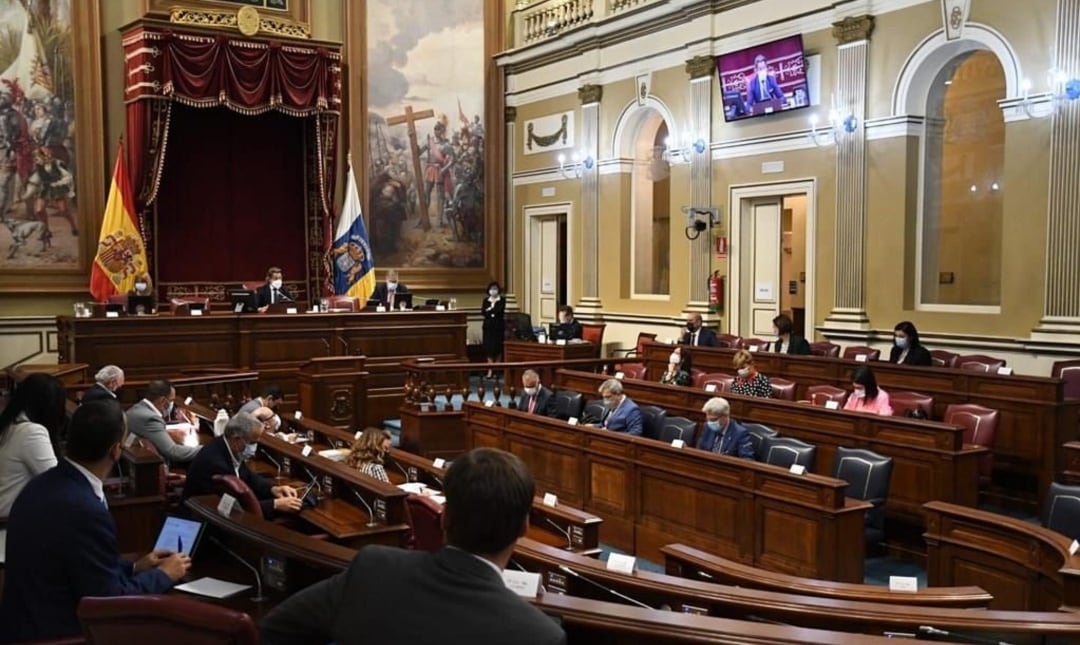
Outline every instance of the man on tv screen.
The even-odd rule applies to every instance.
[[[784,101],[784,94],[775,76],[769,73],[768,66],[765,56],[758,54],[754,60],[755,74],[747,80],[747,101],[748,109],[752,110],[754,104],[774,100]]]

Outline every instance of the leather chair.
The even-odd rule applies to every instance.
[[[262,509],[258,499],[248,485],[241,479],[234,475],[214,475],[212,479],[219,488],[222,493],[228,494],[237,499],[243,511],[252,514],[261,519],[263,518]]]
[[[956,368],[965,370],[989,373],[995,373],[999,368],[1007,366],[1005,360],[983,355],[961,355],[956,362]]]
[[[778,377],[769,379],[772,390],[772,398],[780,400],[793,401],[795,400],[796,383],[787,379]]]
[[[742,344],[742,348],[752,352],[761,352],[768,351],[769,341],[757,338],[743,338],[741,342]]]
[[[412,545],[415,550],[432,552],[437,551],[444,546],[445,540],[441,522],[443,506],[428,496],[410,494],[405,499],[408,516],[407,520],[412,534]]]
[[[257,290],[266,284],[266,280],[262,280],[258,281],[249,281],[241,283],[241,287],[246,290]]]
[[[794,464],[804,465],[807,471],[813,471],[816,451],[816,446],[797,439],[785,437],[771,437],[766,439],[764,446],[764,462],[773,465],[788,469]]]
[[[359,300],[355,297],[344,295],[334,295],[329,298],[329,307],[330,311],[345,312],[349,312],[354,313],[360,310]]]
[[[628,363],[621,366],[625,379],[645,380],[647,368],[645,364],[641,363]]]
[[[840,357],[840,346],[827,341],[821,341],[809,344],[811,355],[827,357]]]
[[[84,597],[78,602],[77,615],[88,643],[106,645],[117,643],[153,643],[157,645],[257,645],[258,633],[255,623],[249,615],[220,605],[195,600],[175,595],[138,595],[140,596]]]
[[[594,344],[598,349],[602,349],[602,344],[604,332],[607,324],[601,323],[582,323],[582,336],[584,341]]]
[[[884,505],[889,491],[893,459],[864,449],[854,449],[837,447],[832,476],[847,482],[846,496],[870,502],[874,506],[865,515],[865,536],[868,546],[876,545],[884,541]]]
[[[555,392],[554,396],[555,406],[555,417],[563,420],[567,420],[572,417],[580,418],[584,407],[584,399],[582,394],[575,392],[563,390]]]
[[[621,356],[624,358],[634,357],[639,359],[638,362],[616,364],[614,368],[615,372],[622,371],[626,375],[629,366],[636,366],[635,369],[639,369],[642,376],[645,372],[645,365],[639,360],[644,356],[644,346],[646,342],[654,341],[657,335],[654,333],[645,333],[639,332],[634,348],[628,349],[618,349],[611,352],[612,356]]]
[[[585,403],[582,415],[582,422],[586,419],[593,423],[598,422],[604,417],[606,410],[602,399],[592,399]]]
[[[190,315],[192,309],[192,305],[202,304],[203,315],[210,314],[209,298],[173,298],[170,300],[171,310],[173,315]]]
[[[836,401],[841,408],[847,399],[848,392],[841,388],[824,384],[820,384],[807,387],[805,394],[810,403],[815,406],[824,407],[827,401]]]
[[[754,450],[755,460],[763,462],[765,454],[764,447],[768,440],[779,436],[776,431],[764,425],[755,423],[744,423],[743,425],[747,430]]]
[[[958,354],[943,350],[931,350],[930,353],[933,366],[950,368],[951,369],[956,367],[957,361],[960,357]]]
[[[1080,399],[1080,360],[1075,359],[1071,360],[1056,361],[1053,365],[1051,377],[1064,380],[1064,397],[1067,399]]]
[[[843,350],[842,358],[846,360],[858,360],[857,356],[865,355],[868,357],[864,361],[879,361],[881,352],[879,350],[866,346],[849,346]]]
[[[113,294],[108,296],[107,300],[107,304],[118,304],[123,306],[126,311],[128,303],[128,296],[125,294]]]
[[[717,335],[718,346],[724,348],[742,349],[742,338],[737,335],[725,333],[722,333]]]
[[[705,376],[706,372],[703,370],[696,368],[690,368],[691,386]]]
[[[1051,483],[1048,492],[1042,511],[1041,522],[1044,527],[1054,531],[1072,539],[1080,539],[1080,486],[1073,486],[1056,483]]]
[[[729,392],[735,378],[733,375],[724,373],[706,373],[701,376],[700,380],[695,382],[694,385],[704,390],[710,383],[716,385],[715,393]]]
[[[981,485],[988,485],[992,476],[993,466],[993,451],[996,438],[996,431],[999,424],[1000,412],[996,410],[973,404],[953,404],[946,408],[943,422],[964,427],[964,443],[976,445],[988,448],[991,452],[980,458],[979,469],[979,479]]]
[[[652,439],[659,439],[662,433],[667,417],[667,410],[653,405],[642,405],[640,409],[643,421],[643,436]]]
[[[669,443],[676,439],[681,439],[688,446],[694,446],[695,433],[697,424],[689,418],[681,417],[666,417],[658,440]]]
[[[926,419],[933,419],[935,398],[922,393],[911,391],[894,391],[889,393],[891,407],[893,408],[894,416],[907,416],[911,410],[919,409],[924,414]]]

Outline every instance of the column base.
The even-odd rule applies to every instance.
[[[1051,345],[1080,345],[1080,318],[1045,317],[1039,321],[1039,326],[1032,330],[1029,341],[1033,344],[1045,343]]]
[[[865,310],[857,309],[847,309],[837,308],[832,310],[827,318],[825,319],[823,327],[855,331],[865,331],[870,329],[870,321],[866,314]]]
[[[506,310],[516,312],[520,311],[520,304],[516,298],[516,294],[511,293],[504,294],[506,301]]]
[[[579,313],[588,313],[595,317],[602,311],[602,301],[597,297],[582,297],[574,307],[575,315]]]

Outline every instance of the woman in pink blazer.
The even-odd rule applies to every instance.
[[[860,366],[853,374],[853,391],[844,406],[844,410],[876,414],[882,416],[892,416],[893,412],[888,395],[885,391],[877,386],[876,379],[869,366]]]

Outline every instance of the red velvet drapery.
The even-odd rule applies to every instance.
[[[248,116],[275,110],[293,117],[313,119],[316,136],[307,137],[304,157],[314,163],[313,175],[324,222],[323,231],[328,231],[333,209],[337,132],[341,106],[341,56],[339,47],[257,39],[179,29],[172,25],[145,20],[125,30],[122,40],[125,56],[125,99],[127,107],[127,150],[136,198],[136,204],[148,242],[154,233],[146,228],[145,211],[155,200],[165,171],[173,101],[194,107],[223,107]],[[326,239],[311,239],[308,254],[315,257],[324,250]]]

